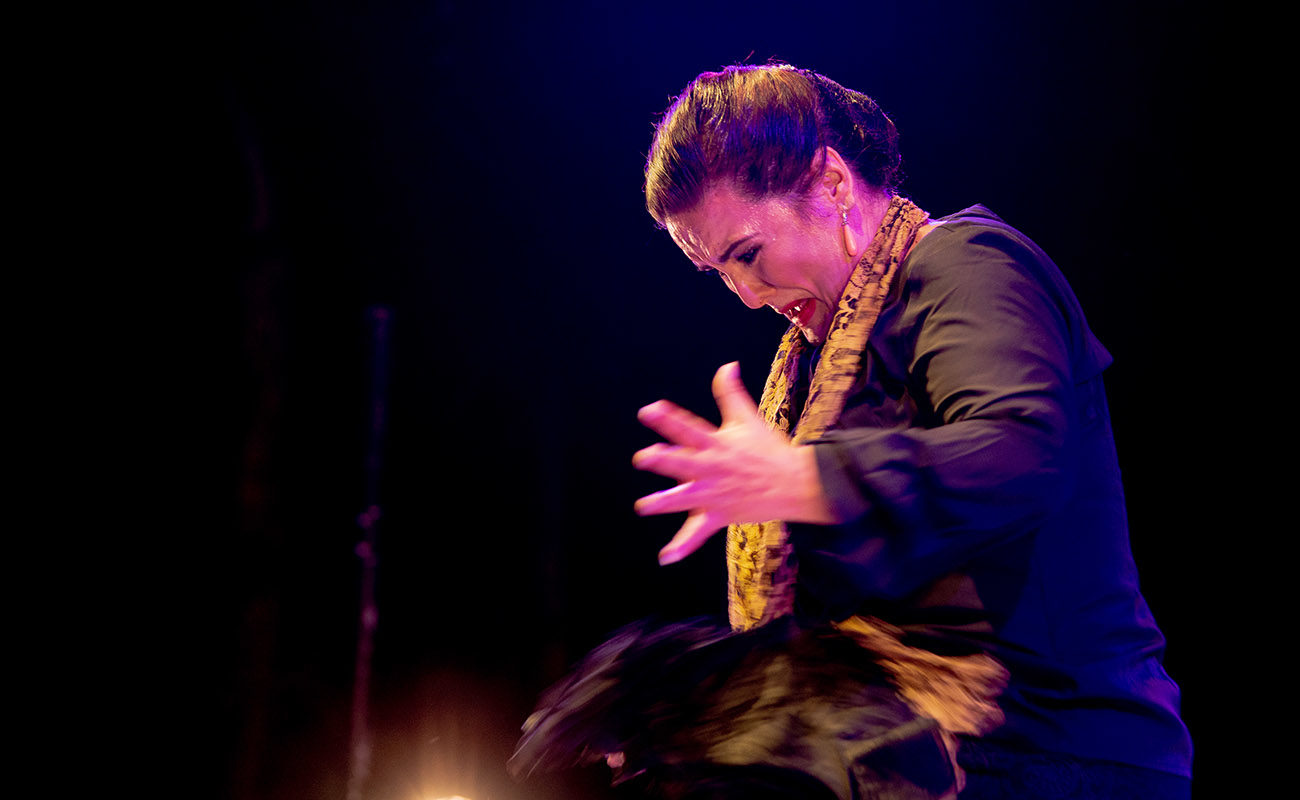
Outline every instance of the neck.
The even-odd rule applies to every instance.
[[[863,256],[880,227],[892,197],[881,192],[869,192],[850,210],[847,227],[852,235],[853,251],[849,256],[851,263],[856,264]]]

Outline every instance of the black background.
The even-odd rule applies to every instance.
[[[199,635],[198,714],[212,743],[200,750],[213,795],[246,798],[342,797],[348,773],[349,720],[358,606],[357,514],[364,508],[372,352],[368,308],[390,309],[390,374],[379,501],[379,623],[372,690],[373,798],[534,798],[602,796],[599,773],[513,785],[502,766],[537,692],[616,626],[641,617],[722,613],[721,541],[681,565],[660,569],[654,556],[681,520],[635,518],[632,500],[667,483],[631,470],[630,454],[655,438],[634,421],[636,408],[662,396],[716,417],[707,385],[716,366],[735,359],[756,394],[785,321],[746,309],[715,279],[698,275],[642,209],[641,171],[653,121],[698,71],[779,57],[876,97],[901,129],[907,195],[937,217],[982,202],[1047,249],[1074,285],[1094,330],[1117,359],[1107,378],[1143,591],[1170,640],[1166,667],[1184,687],[1185,714],[1197,745],[1197,796],[1213,797],[1220,774],[1211,646],[1198,632],[1216,598],[1203,588],[1216,554],[1195,543],[1230,526],[1224,501],[1203,490],[1205,467],[1228,450],[1203,438],[1205,384],[1222,339],[1206,335],[1205,296],[1217,286],[1220,255],[1209,239],[1232,188],[1213,165],[1226,146],[1216,74],[1223,49],[1217,22],[1174,3],[540,3],[241,3],[212,17],[195,137],[180,148],[180,179],[192,189],[186,286],[192,299],[181,328],[188,396],[177,400],[185,460],[186,537],[200,555],[184,580],[201,591],[183,624]]]

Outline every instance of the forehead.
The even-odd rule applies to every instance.
[[[701,198],[693,209],[666,218],[666,226],[674,241],[692,261],[701,264],[714,264],[732,243],[749,235],[760,234],[774,235],[786,226],[797,222],[794,204],[789,200],[772,197],[756,200],[743,195],[730,183],[712,185],[702,193]]]

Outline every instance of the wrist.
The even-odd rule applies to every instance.
[[[838,522],[824,490],[817,461],[815,449],[812,445],[800,445],[795,447],[797,465],[795,486],[798,487],[798,517],[788,521],[828,525]]]

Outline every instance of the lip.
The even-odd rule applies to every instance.
[[[817,304],[816,298],[806,297],[789,303],[778,311],[785,316],[794,324],[804,329],[808,329]]]

